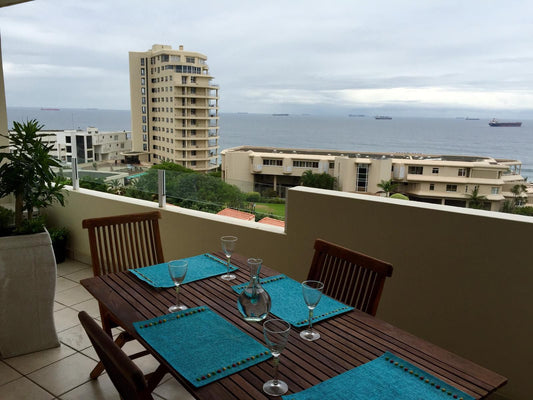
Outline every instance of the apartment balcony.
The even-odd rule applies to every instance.
[[[98,390],[99,385],[107,385],[104,379],[88,383],[87,375],[96,358],[79,352],[85,343],[77,343],[81,330],[70,325],[78,309],[86,305],[96,314],[96,306],[82,290],[76,289],[70,294],[66,286],[91,273],[84,265],[91,261],[87,233],[81,226],[82,219],[160,209],[162,216],[160,224],[165,258],[173,260],[219,249],[219,236],[231,234],[239,237],[238,253],[263,257],[265,263],[298,280],[305,280],[313,253],[313,243],[316,238],[323,238],[391,262],[394,266],[394,275],[387,281],[377,317],[508,377],[510,382],[490,399],[527,399],[530,394],[530,339],[533,335],[533,323],[530,317],[533,298],[531,287],[533,273],[530,260],[525,252],[533,235],[533,218],[484,211],[410,202],[386,198],[300,187],[288,190],[286,229],[172,206],[159,208],[157,203],[83,189],[69,191],[66,206],[47,209],[46,213],[50,223],[70,229],[69,254],[79,271],[60,272],[57,285],[66,291],[57,295],[58,330],[63,346],[53,352],[53,357],[83,359],[83,365],[69,372],[78,376],[75,386],[92,386],[87,390]],[[63,314],[70,316],[69,322],[63,322]]]

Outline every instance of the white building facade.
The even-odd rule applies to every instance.
[[[245,192],[273,190],[283,197],[286,188],[299,185],[303,173],[309,170],[315,173],[326,173],[336,178],[338,189],[347,192],[384,195],[378,184],[382,181],[392,180],[396,185],[395,191],[406,195],[412,200],[440,204],[467,207],[475,188],[479,196],[483,197],[484,208],[499,212],[505,200],[514,198],[511,189],[514,185],[526,183],[520,174],[521,162],[516,160],[498,160],[490,157],[474,156],[433,155],[398,153],[366,153],[333,151],[242,146],[222,151],[222,176],[225,181],[238,187]],[[527,201],[527,193],[523,193],[525,204]]]

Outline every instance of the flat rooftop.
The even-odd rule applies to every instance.
[[[440,155],[416,153],[394,152],[385,153],[330,150],[310,149],[286,148],[263,147],[249,146],[242,146],[224,150],[224,152],[237,151],[252,151],[258,153],[267,153],[285,155],[289,154],[300,155],[338,156],[352,158],[384,159],[389,158],[415,160],[450,161],[469,162],[496,162],[492,157],[482,156],[460,155]],[[508,162],[518,161],[516,160],[504,160]]]

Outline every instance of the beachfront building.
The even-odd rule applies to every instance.
[[[88,127],[85,131],[81,130],[42,130],[41,133],[45,134],[43,141],[52,146],[51,155],[62,162],[66,163],[70,163],[73,157],[77,158],[79,164],[91,163],[95,162],[120,161],[124,160],[126,153],[131,151],[132,144],[130,131],[99,132],[98,128],[92,127]]]
[[[312,150],[242,146],[222,151],[222,177],[226,182],[237,185],[244,192],[273,190],[283,197],[286,189],[300,184],[302,174],[309,170],[315,173],[326,173],[336,178],[339,190],[346,192],[384,195],[378,184],[382,181],[393,180],[397,185],[395,191],[406,195],[412,200],[438,204],[466,207],[471,200],[473,191],[477,188],[478,196],[482,196],[483,208],[495,211],[501,210],[504,200],[512,198],[511,187],[526,181],[520,174],[521,162],[516,160],[500,160],[489,157],[473,156],[435,155],[399,153],[366,153],[325,150]],[[527,193],[523,201],[527,202]]]
[[[145,52],[129,52],[131,109],[133,150],[146,153],[148,163],[157,164],[163,161],[170,161],[194,170],[206,172],[217,168],[219,164],[218,143],[218,86],[213,84],[206,61],[207,57],[200,53],[185,51],[181,45],[178,51],[167,45],[153,45],[151,49]]]

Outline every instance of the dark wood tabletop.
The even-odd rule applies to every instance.
[[[300,329],[292,329],[288,343],[280,358],[280,376],[289,386],[288,394],[298,392],[374,359],[389,351],[440,379],[476,398],[483,398],[507,382],[506,378],[365,313],[355,310],[314,324],[315,329],[320,332],[321,338],[314,342],[303,341],[299,335]],[[195,388],[176,371],[136,333],[132,323],[167,314],[169,306],[175,303],[175,289],[155,289],[129,272],[123,272],[81,280],[81,284],[105,307],[115,316],[125,330],[140,341],[160,362],[168,366],[173,375],[196,399],[269,399],[262,391],[262,384],[271,378],[273,370],[271,361],[263,362],[200,388]],[[245,257],[236,254],[231,261],[239,268],[236,279],[228,282],[216,277],[189,283],[181,287],[181,302],[190,307],[205,305],[263,344],[262,324],[245,322],[237,309],[237,294],[231,289],[232,285],[248,282],[249,275]],[[261,277],[276,275],[278,271],[262,266]],[[215,256],[225,259],[222,253],[214,252]]]

